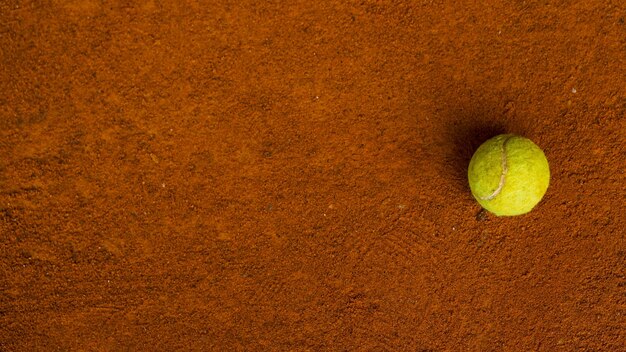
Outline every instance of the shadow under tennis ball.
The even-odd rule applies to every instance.
[[[505,133],[512,133],[503,124],[496,121],[478,120],[470,118],[459,122],[456,127],[451,133],[451,138],[452,154],[449,159],[452,177],[456,182],[458,188],[469,191],[469,187],[467,179],[467,172],[469,163],[474,153],[479,146],[487,140],[497,135]]]

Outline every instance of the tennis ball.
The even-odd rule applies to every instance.
[[[469,164],[468,171],[468,180],[472,194],[481,206],[497,216],[511,216],[524,214],[532,210],[535,205],[540,202],[548,187],[550,179],[550,174],[548,162],[542,150],[529,139],[514,134],[503,134],[494,137],[483,143],[475,152]]]

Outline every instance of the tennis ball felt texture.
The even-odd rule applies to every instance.
[[[514,134],[503,134],[492,138],[483,143],[475,152],[468,167],[468,179],[472,194],[481,206],[490,212],[498,216],[511,216],[524,214],[532,210],[540,201],[548,188],[550,179],[550,172],[548,162],[542,150],[529,139]]]

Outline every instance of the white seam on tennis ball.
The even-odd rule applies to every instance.
[[[508,171],[507,158],[505,147],[507,143],[513,136],[511,135],[506,138],[503,142],[501,148],[501,164],[502,172],[501,172],[499,184],[496,190],[491,194],[485,197],[479,197],[483,200],[491,200],[498,196],[502,190],[505,184],[506,180],[506,175]]]

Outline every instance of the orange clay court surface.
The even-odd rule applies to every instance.
[[[626,2],[618,0],[516,0],[316,1],[286,0],[138,1],[0,0],[0,351],[626,351]],[[546,197],[526,216],[499,218],[482,211],[470,193],[465,171],[476,146],[498,133],[516,133],[530,138],[545,151],[553,174]]]

